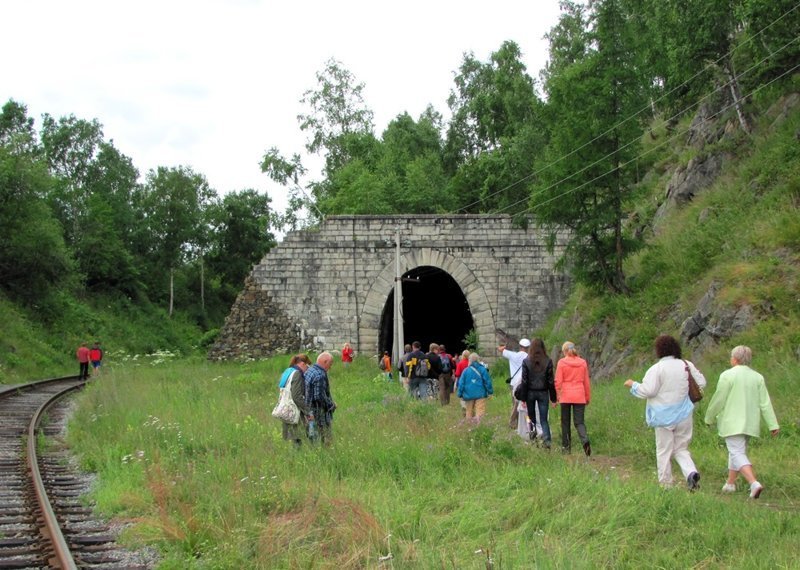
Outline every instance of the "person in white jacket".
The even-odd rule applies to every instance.
[[[648,369],[641,383],[628,379],[624,384],[634,396],[647,400],[646,409],[646,423],[655,429],[657,469],[659,483],[665,487],[671,487],[673,483],[671,459],[675,459],[682,471],[691,492],[699,488],[700,475],[688,449],[693,433],[693,417],[694,405],[688,397],[688,376],[690,372],[701,389],[706,386],[706,379],[692,363],[681,358],[681,348],[676,339],[668,335],[659,335],[655,341],[655,352],[660,360]]]

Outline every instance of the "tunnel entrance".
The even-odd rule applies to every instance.
[[[404,338],[407,345],[416,340],[422,344],[423,349],[426,353],[431,342],[445,344],[448,354],[455,355],[463,351],[466,347],[463,339],[474,326],[473,318],[466,298],[459,285],[447,272],[432,266],[420,266],[409,271],[403,275],[403,303],[402,312],[404,323]],[[379,335],[379,350],[391,353],[394,339],[394,290],[389,295],[383,309]]]

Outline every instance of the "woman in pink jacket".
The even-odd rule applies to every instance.
[[[591,456],[591,448],[584,421],[585,409],[590,401],[590,382],[587,362],[580,357],[573,342],[567,341],[562,346],[562,353],[564,357],[558,361],[555,377],[555,386],[561,411],[562,451],[566,453],[571,452],[571,436],[570,415],[574,416],[574,424],[582,443],[584,451],[587,456]]]

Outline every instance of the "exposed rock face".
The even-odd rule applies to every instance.
[[[708,187],[714,182],[722,170],[726,157],[720,154],[692,158],[685,167],[678,167],[667,185],[666,192],[666,200],[672,200],[680,205],[686,204],[694,198],[699,192]]]
[[[753,325],[755,319],[754,312],[751,306],[747,304],[735,306],[720,305],[716,303],[716,297],[720,287],[719,283],[712,283],[709,289],[700,301],[694,313],[683,321],[680,334],[682,344],[692,347],[697,351],[701,352],[745,330]]]

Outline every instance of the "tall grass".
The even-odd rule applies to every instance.
[[[485,421],[477,427],[462,423],[460,407],[410,401],[398,385],[384,382],[372,360],[359,359],[347,370],[336,364],[330,374],[333,395],[339,407],[335,415],[334,443],[329,449],[305,445],[299,451],[281,439],[279,423],[269,415],[277,399],[277,380],[286,358],[262,362],[233,365],[184,360],[153,365],[141,360],[113,369],[80,396],[81,406],[70,426],[70,439],[85,466],[100,473],[95,499],[106,514],[135,522],[127,534],[131,542],[158,545],[163,555],[160,568],[414,568],[793,567],[800,563],[796,550],[800,477],[796,471],[796,431],[753,445],[752,456],[767,490],[760,501],[748,501],[744,490],[731,497],[718,493],[725,474],[726,455],[714,433],[698,426],[693,452],[704,477],[701,491],[690,495],[682,486],[665,492],[656,485],[653,434],[643,424],[643,406],[618,385],[598,386],[586,418],[595,453],[592,458],[546,451],[521,441],[506,425],[510,398],[499,374]],[[779,418],[785,414],[786,397],[797,399],[797,391],[775,399]],[[550,419],[556,444],[560,433],[558,412]]]

